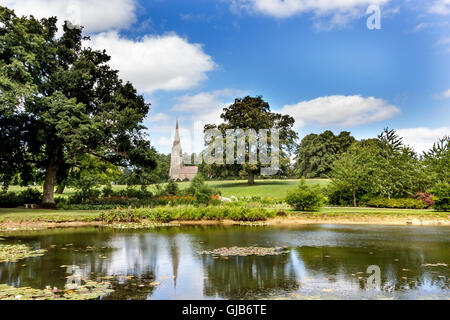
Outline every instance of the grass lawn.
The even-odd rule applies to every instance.
[[[28,209],[18,208],[11,209],[10,208],[0,208],[0,223],[7,221],[19,222],[44,221],[92,221],[100,215],[100,211],[67,210],[68,211],[58,210]]]
[[[207,181],[206,183],[213,188],[219,189],[224,197],[237,196],[235,197],[246,196],[258,196],[268,198],[272,198],[281,199],[285,197],[288,191],[296,187],[300,180],[296,179],[282,180],[269,179],[265,180],[256,180],[256,184],[253,186],[248,186],[245,180],[214,181]],[[310,179],[306,181],[309,184],[318,184],[322,186],[327,186],[331,181],[327,179]],[[26,187],[14,186],[10,186],[9,191],[20,191],[26,189]],[[67,187],[63,196],[68,196],[74,193],[76,190]],[[179,182],[179,186],[182,191],[189,186],[189,182]],[[126,188],[126,186],[120,185],[114,185],[113,190],[120,190]],[[149,190],[155,190],[155,186],[149,186]],[[42,190],[40,185],[37,189]]]
[[[332,207],[323,207],[320,211],[304,213],[292,210],[288,210],[289,214],[312,217],[352,217],[361,216],[384,217],[392,217],[435,218],[441,218],[448,219],[449,214],[445,212],[436,212],[431,209],[422,210],[406,209],[390,209],[368,208]],[[43,221],[47,222],[74,221],[93,221],[100,215],[101,211],[89,210],[52,210],[16,208],[12,209],[6,208],[0,208],[0,223],[9,221],[14,222],[24,222]]]

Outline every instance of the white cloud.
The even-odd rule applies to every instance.
[[[431,13],[435,14],[444,15],[450,15],[450,0],[435,0],[431,6],[430,6],[428,11]]]
[[[203,52],[202,45],[190,43],[173,32],[162,36],[146,36],[137,40],[133,40],[122,37],[115,31],[94,35],[88,45],[96,49],[105,49],[111,57],[110,65],[115,69],[119,70],[121,78],[132,82],[141,93],[151,93],[157,90],[186,90],[194,87],[207,78],[206,72],[213,70],[216,65],[210,56]]]
[[[442,127],[433,129],[422,127],[417,128],[413,128],[403,129],[396,130],[398,135],[402,137],[405,144],[410,146],[418,153],[429,150],[433,145],[436,142],[441,138],[445,136],[450,136],[450,127]]]
[[[211,92],[202,92],[195,95],[186,95],[176,98],[177,102],[170,110],[174,112],[188,112],[192,114],[192,120],[199,121],[206,123],[217,123],[221,121],[220,116],[223,108],[231,104],[235,97],[236,98],[241,97],[247,93],[245,91],[230,89],[224,89]]]
[[[349,96],[335,95],[331,96],[320,97],[313,100],[305,101],[300,102],[294,105],[286,105],[282,108],[281,113],[288,114],[294,117],[296,121],[295,125],[297,128],[312,124],[318,124],[322,126],[332,126],[349,128],[370,123],[377,122],[391,118],[397,115],[401,112],[399,108],[386,102],[385,100],[372,97],[365,98],[359,95]]]
[[[150,114],[148,117],[148,121],[151,123],[157,123],[166,122],[169,120],[169,116],[167,114],[163,113],[158,113],[156,114]]]
[[[291,17],[298,14],[307,13],[312,13],[317,17],[332,16],[328,23],[329,27],[345,25],[349,20],[361,17],[365,13],[365,9],[370,5],[382,5],[386,4],[391,0],[318,0],[314,1],[308,0],[231,0],[233,11],[245,10],[254,12],[281,19]],[[315,27],[322,27],[323,22],[317,21]]]
[[[173,139],[169,139],[171,138],[164,136],[157,139],[156,144],[160,147],[171,147],[173,143]]]
[[[435,94],[434,97],[436,99],[446,99],[450,98],[450,89],[447,90],[439,94]]]
[[[69,1],[53,0],[3,0],[2,5],[15,10],[17,15],[33,15],[37,18],[56,16],[61,22],[67,20],[75,24],[84,26],[86,32],[91,33],[100,32],[115,29],[117,30],[129,27],[136,21],[136,0],[73,0]]]

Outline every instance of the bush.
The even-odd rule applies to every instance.
[[[25,190],[21,192],[0,192],[0,207],[7,208],[13,208],[27,204],[40,204],[43,196],[41,192],[35,189],[30,188]]]
[[[204,207],[182,206],[176,207],[162,207],[152,208],[130,209],[118,209],[105,212],[100,215],[100,219],[108,223],[115,222],[138,222],[143,219],[147,219],[152,221],[165,222],[169,222],[175,220],[187,220],[196,221],[204,219],[207,220],[214,220],[231,219],[235,221],[258,221],[265,220],[276,216],[276,212],[261,208],[227,207]]]
[[[432,189],[433,195],[434,205],[434,209],[438,211],[445,211],[445,212],[449,211],[450,207],[450,187],[449,183],[441,182],[440,182]]]
[[[318,185],[312,186],[306,185],[305,179],[302,179],[299,186],[295,189],[289,192],[286,198],[286,203],[292,206],[298,211],[315,211],[320,209],[324,202],[325,198],[322,194]]]
[[[428,207],[430,207],[434,206],[434,201],[431,194],[429,194],[422,192],[418,192],[415,198],[422,201],[427,204]]]
[[[191,182],[190,186],[189,187],[186,191],[187,194],[197,197],[196,198],[197,203],[206,205],[211,204],[212,196],[216,194],[215,193],[211,188],[206,185],[203,176],[199,173]],[[216,203],[218,202],[216,201],[212,201]]]
[[[114,196],[114,192],[112,188],[111,184],[107,184],[102,190],[102,196],[105,198],[109,197]]]
[[[177,195],[179,192],[178,184],[172,179],[170,179],[167,185],[165,190],[168,195]]]
[[[418,199],[408,198],[389,199],[385,198],[382,198],[373,198],[367,202],[367,206],[371,207],[382,208],[388,208],[409,209],[424,209],[430,207],[423,201]]]

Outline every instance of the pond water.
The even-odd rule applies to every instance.
[[[63,288],[67,281],[69,266],[79,266],[78,272],[93,280],[106,279],[111,282],[114,292],[104,296],[100,299],[446,299],[450,298],[449,282],[450,246],[450,227],[323,225],[310,225],[293,227],[253,226],[198,226],[166,227],[144,230],[114,230],[107,228],[60,229],[47,231],[11,234],[1,243],[20,243],[49,251],[44,255],[14,262],[0,263],[0,283],[20,287],[44,288],[48,285]],[[225,258],[199,253],[206,250],[232,246],[243,247],[287,247],[288,253],[269,256],[232,256]],[[379,266],[381,273],[381,284],[375,287],[369,286],[367,268],[372,265]]]

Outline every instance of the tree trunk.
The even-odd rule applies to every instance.
[[[56,193],[60,195],[63,194],[65,187],[65,185],[59,185],[56,191]]]
[[[355,190],[352,191],[353,195],[353,206],[356,207],[357,207],[356,192]]]
[[[253,171],[250,171],[248,174],[248,180],[247,184],[250,185],[254,185],[254,179],[255,175]]]
[[[55,159],[49,159],[49,162],[46,170],[44,186],[43,191],[43,199],[41,205],[41,207],[46,208],[54,208],[55,206],[54,195],[54,190],[56,182],[56,178],[58,167],[58,163],[57,159],[53,158]]]
[[[388,198],[390,201],[391,198],[391,194],[389,190],[388,192]]]

